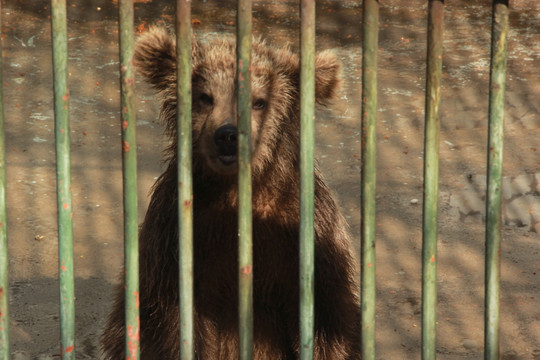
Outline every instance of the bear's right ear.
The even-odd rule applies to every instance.
[[[340,88],[342,77],[342,66],[335,53],[326,49],[316,55],[315,64],[315,95],[317,103],[324,105],[337,97],[338,89]]]
[[[136,42],[134,57],[134,64],[140,74],[144,76],[146,81],[153,85],[154,88],[160,91],[176,86],[176,44],[175,37],[169,34],[167,30],[161,27],[151,27],[149,31],[139,36]],[[196,51],[198,45],[193,35],[192,38],[192,53]]]

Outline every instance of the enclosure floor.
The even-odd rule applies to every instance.
[[[7,152],[12,350],[14,359],[59,359],[59,341],[54,137],[51,60],[50,8],[46,1],[7,1],[2,10],[2,33]],[[441,136],[437,351],[439,359],[481,359],[483,351],[484,207],[491,11],[489,0],[447,2],[445,12]],[[379,63],[379,106],[377,136],[377,294],[376,341],[377,359],[419,359],[421,322],[421,222],[427,1],[411,0],[382,0]],[[113,288],[118,282],[123,260],[122,230],[121,159],[117,11],[115,1],[68,1],[68,21],[76,283],[76,350],[78,359],[96,359],[100,357],[98,338],[111,304]],[[504,219],[502,252],[501,359],[540,359],[540,3],[528,0],[511,0],[504,150]],[[344,64],[344,82],[341,96],[330,111],[320,111],[316,122],[317,138],[316,156],[347,217],[357,245],[360,240],[360,163],[361,1],[344,0],[320,0],[318,4],[317,49],[334,48]],[[158,158],[165,145],[160,124],[156,122],[158,105],[147,85],[137,82],[137,113],[140,219],[144,216],[152,184],[163,168]],[[288,41],[296,48],[298,40],[298,2],[261,0],[254,3],[254,31],[280,47]],[[235,31],[235,1],[209,0],[193,2],[194,27],[198,33]],[[136,2],[136,24],[141,32],[154,23],[174,24],[172,1],[140,0]]]

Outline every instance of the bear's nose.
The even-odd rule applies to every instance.
[[[235,156],[237,151],[237,128],[233,125],[227,124],[217,129],[214,135],[214,141],[217,146],[220,155],[231,156]]]

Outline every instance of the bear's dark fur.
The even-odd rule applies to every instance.
[[[287,47],[277,48],[255,39],[252,49],[252,151],[254,318],[254,360],[298,359],[299,352],[299,59]],[[237,262],[237,162],[230,149],[236,149],[236,132],[226,145],[220,144],[216,131],[228,124],[228,129],[235,129],[236,116],[235,81],[235,40],[231,37],[224,36],[202,40],[193,39],[192,53],[193,117],[194,308],[195,358],[203,360],[238,359]],[[179,358],[178,234],[176,136],[176,47],[174,39],[164,29],[154,28],[139,37],[134,59],[140,73],[160,92],[162,100],[161,116],[173,141],[166,151],[168,167],[155,184],[149,207],[140,231],[140,316],[141,360],[171,360]],[[315,174],[315,336],[314,340],[315,360],[360,359],[360,315],[356,269],[346,223],[317,168]],[[335,96],[339,82],[340,64],[332,52],[322,52],[316,56],[316,100],[322,105]],[[123,287],[120,285],[117,299],[103,336],[104,351],[107,359],[124,359],[124,310]]]

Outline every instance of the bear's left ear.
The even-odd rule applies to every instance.
[[[326,50],[316,54],[315,65],[315,94],[316,102],[324,105],[335,98],[340,87],[341,81],[341,75],[342,67],[340,62],[334,52]]]
[[[150,27],[149,31],[140,35],[137,40],[134,54],[133,61],[138,71],[145,79],[150,84],[159,91],[164,91],[176,87],[176,37],[168,32],[167,28],[161,27]],[[199,44],[193,33],[191,37],[192,55],[192,64],[196,64],[197,59],[201,57]]]

